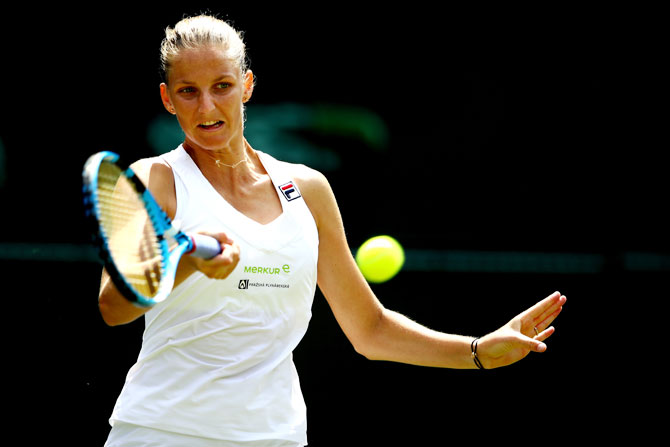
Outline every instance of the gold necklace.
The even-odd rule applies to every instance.
[[[216,159],[215,162],[218,167],[219,167],[223,166],[235,169],[234,168],[243,162],[247,160],[247,159],[246,155],[243,159],[237,162],[232,165],[227,164],[220,161],[221,160]]]

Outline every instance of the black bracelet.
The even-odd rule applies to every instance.
[[[475,338],[471,343],[471,352],[472,358],[474,362],[478,369],[485,369],[482,364],[477,355],[477,346],[479,338]]]

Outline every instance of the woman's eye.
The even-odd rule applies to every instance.
[[[186,87],[179,89],[178,92],[184,94],[190,94],[194,92],[196,90],[192,87]]]
[[[216,88],[219,89],[226,89],[231,86],[231,84],[227,82],[223,82],[216,84]]]

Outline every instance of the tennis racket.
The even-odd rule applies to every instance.
[[[215,238],[198,234],[187,234],[174,227],[171,221],[130,167],[119,167],[119,156],[113,152],[103,151],[88,157],[83,170],[83,190],[85,211],[92,226],[91,230],[103,264],[120,293],[128,300],[141,307],[150,307],[164,300],[172,290],[179,260],[185,253],[207,259],[214,257],[221,252],[221,245]]]

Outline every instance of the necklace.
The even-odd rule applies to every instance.
[[[243,158],[237,162],[233,164],[227,164],[215,158],[215,156],[211,154],[207,153],[208,156],[214,160],[217,167],[227,167],[233,169],[242,163],[246,161],[251,161],[248,155],[245,150]],[[192,149],[184,142],[184,149],[191,153]]]
[[[215,161],[216,165],[219,167],[223,166],[235,169],[234,168],[239,165],[243,162],[247,160],[247,159],[246,155],[243,159],[231,165],[224,163],[217,159]]]

